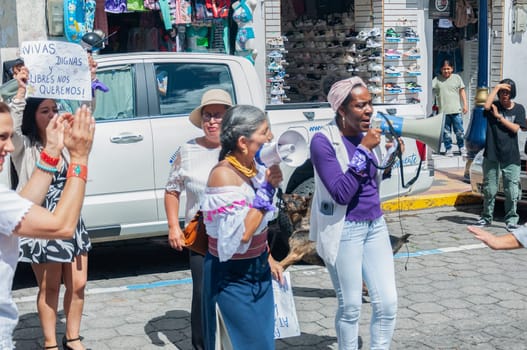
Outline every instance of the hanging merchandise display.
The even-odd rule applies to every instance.
[[[144,1],[142,0],[127,0],[126,5],[127,7],[127,11],[146,11],[146,10],[144,6]]]
[[[93,31],[94,27],[93,27],[95,15],[95,0],[64,0],[64,33],[67,40],[71,42],[79,42],[84,34]]]
[[[125,0],[106,0],[105,3],[105,10],[106,12],[115,13],[123,13],[127,12],[127,1]]]
[[[229,42],[229,24],[231,4],[231,0],[96,0],[98,4],[96,22],[105,24],[106,32],[116,32],[115,36],[111,37],[104,53],[144,51],[155,51],[178,52],[184,51],[197,52],[231,53]],[[101,5],[103,10],[102,15],[100,11]]]
[[[255,34],[253,20],[253,15],[256,8],[257,2],[256,0],[240,0],[234,2],[232,5],[233,12],[232,17],[238,26],[235,43],[235,54],[239,56],[243,56],[250,60],[254,64],[257,54],[255,42]]]

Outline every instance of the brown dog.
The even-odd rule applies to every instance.
[[[283,203],[282,208],[287,215],[293,228],[292,233],[288,240],[289,246],[289,252],[285,258],[280,261],[280,265],[285,269],[291,265],[299,261],[305,262],[309,264],[324,266],[323,262],[316,251],[316,243],[309,240],[309,222],[312,194],[306,196],[297,194],[282,194],[282,199]],[[400,237],[390,236],[393,254],[396,254],[404,244],[408,242],[409,234],[405,234]]]

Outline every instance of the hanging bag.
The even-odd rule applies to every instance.
[[[203,214],[200,209],[184,229],[183,233],[184,233],[185,246],[189,249],[199,254],[204,256],[208,249],[208,238],[206,233],[206,229],[205,225],[203,221]]]

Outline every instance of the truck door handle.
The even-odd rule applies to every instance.
[[[122,144],[134,143],[139,142],[143,140],[143,136],[140,134],[127,133],[123,133],[118,136],[112,136],[109,140],[113,143]]]

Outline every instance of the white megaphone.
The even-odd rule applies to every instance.
[[[291,167],[297,167],[303,164],[308,159],[308,148],[306,140],[299,132],[290,129],[281,134],[276,142],[266,143],[260,148],[255,156],[257,162],[267,167],[282,162]]]
[[[391,134],[390,126],[388,125],[387,118],[398,137],[407,137],[416,139],[424,143],[436,152],[440,151],[444,126],[444,117],[441,113],[433,117],[422,119],[412,119],[380,113],[378,112],[376,116],[372,118],[370,127],[375,128],[380,128],[383,134]]]

